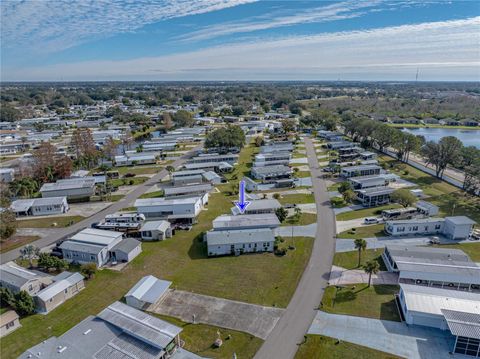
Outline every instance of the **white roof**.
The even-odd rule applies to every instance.
[[[164,232],[169,228],[170,228],[170,224],[168,221],[162,220],[158,220],[160,221],[149,221],[144,223],[141,228],[140,231],[147,231],[158,230]]]
[[[16,200],[12,202],[10,208],[15,212],[24,212],[28,211],[32,207],[36,206],[55,205],[60,205],[66,202],[66,197],[50,197],[46,198],[23,199]]]
[[[52,298],[66,289],[75,284],[83,280],[85,278],[79,273],[71,273],[71,275],[65,279],[62,279],[53,283],[39,292],[38,292],[36,296],[45,302]]]
[[[144,277],[133,286],[130,290],[125,296],[126,297],[130,296],[135,298],[141,301],[149,303],[154,303],[163,296],[170,286],[171,286],[172,282],[164,280],[161,280],[151,275],[149,275]]]
[[[123,236],[121,232],[102,230],[90,228],[86,228],[73,236],[69,239],[78,242],[82,242],[96,244],[104,245],[108,245],[118,238]]]
[[[418,312],[438,315],[442,315],[442,309],[454,310],[472,313],[480,313],[480,294],[455,290],[444,289],[429,287],[415,285],[411,285],[400,283],[400,286],[403,292],[407,308],[410,311],[414,311]]]
[[[245,229],[237,230],[215,231],[208,231],[206,235],[208,245],[240,244],[245,243],[270,242],[275,242],[275,237],[272,229],[266,228],[260,228],[258,229]]]
[[[46,183],[41,187],[40,192],[49,191],[64,190],[82,188],[87,188],[94,187],[95,183],[95,179],[90,177],[86,177],[84,178],[76,178],[59,180],[54,183]]]
[[[194,204],[198,202],[200,199],[200,197],[191,197],[187,198],[177,198],[173,199],[157,198],[136,199],[134,206],[136,207],[143,206],[170,205],[189,204]]]

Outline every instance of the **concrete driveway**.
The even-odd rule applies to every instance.
[[[404,323],[351,316],[331,314],[320,311],[319,310],[308,332],[310,334],[315,334],[324,335],[392,354],[405,358],[412,359],[438,359],[465,358],[464,356],[450,355],[449,352],[452,349],[454,341],[452,336],[446,331],[417,326],[408,326]]]
[[[171,290],[161,302],[149,308],[148,310],[160,314],[176,317],[181,319],[186,322],[193,322],[193,315],[195,315],[195,322],[207,324],[249,333],[264,340],[272,330],[282,314],[284,310],[283,309],[267,307],[218,298],[177,290]]]
[[[284,226],[279,227],[275,229],[275,235],[277,236],[288,237],[292,235],[292,227],[293,227],[293,235],[297,237],[299,236],[304,237],[315,237],[316,232],[317,228],[317,224],[313,222],[313,224],[301,226]]]
[[[368,275],[364,271],[359,269],[351,270],[346,269],[342,267],[332,266],[329,282],[330,285],[342,285],[362,283],[368,283]],[[376,274],[372,274],[372,284],[377,285],[386,284],[390,285],[394,285],[398,284],[398,274],[385,271],[381,271]]]
[[[336,232],[338,234],[342,232],[350,229],[355,228],[366,226],[364,222],[364,218],[357,218],[359,219],[355,219],[344,221],[337,221],[336,224],[337,227]]]

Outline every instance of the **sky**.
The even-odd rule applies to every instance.
[[[230,0],[2,0],[0,4],[1,16],[1,81],[101,81],[124,80],[196,81],[209,80],[226,81],[315,80],[415,81],[417,74],[419,81],[480,81],[480,1],[411,0],[278,1]]]

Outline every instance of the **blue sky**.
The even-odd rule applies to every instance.
[[[111,1],[103,0],[6,0],[1,2],[1,77],[3,81],[125,80],[414,80],[418,68],[420,80],[480,80],[480,1],[349,0],[335,1],[178,0],[174,1],[126,0]]]

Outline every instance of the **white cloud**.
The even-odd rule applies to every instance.
[[[265,30],[281,27],[293,26],[301,24],[329,22],[355,18],[359,17],[371,12],[389,11],[400,8],[425,5],[411,0],[395,0],[393,3],[385,0],[349,0],[336,3],[314,7],[304,10],[297,11],[291,10],[279,10],[260,16],[253,17],[242,21],[233,21],[207,26],[201,29],[178,37],[179,40],[186,41],[194,41],[210,39],[221,36]]]
[[[298,36],[268,42],[264,41],[214,47],[193,52],[159,57],[150,57],[119,61],[93,61],[8,71],[2,71],[6,80],[102,80],[125,79],[160,80],[255,80],[288,79],[316,80],[325,79],[361,79],[370,80],[393,79],[414,80],[417,66],[420,70],[420,80],[480,80],[480,66],[479,35],[480,17],[469,19],[398,26],[362,31],[330,33],[312,36]]]
[[[76,1],[68,0],[36,0],[10,1],[1,1],[1,39],[3,48],[21,48],[32,49],[39,52],[54,52],[78,45],[88,40],[103,38],[119,33],[135,31],[145,25],[168,19],[210,12],[246,3],[252,2],[257,0],[164,0],[160,1],[150,0],[80,0]]]

